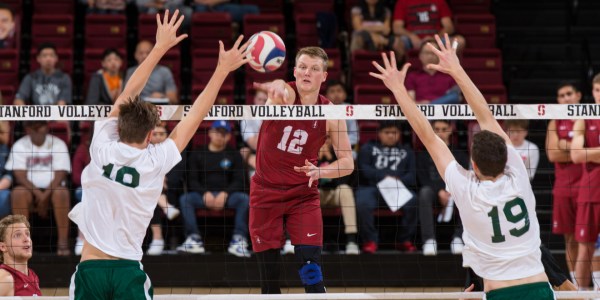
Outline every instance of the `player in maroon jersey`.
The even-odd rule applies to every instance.
[[[578,246],[574,238],[575,222],[577,197],[579,189],[579,181],[582,175],[582,164],[574,164],[571,159],[570,152],[571,141],[573,136],[573,130],[574,120],[553,120],[548,123],[546,142],[546,151],[549,161],[554,163],[555,167],[555,179],[553,187],[553,234],[564,234],[566,251],[565,252],[567,264],[572,280],[575,282],[574,272]],[[570,82],[560,83],[557,90],[557,100],[559,104],[578,104],[581,99],[581,92],[575,84]]]
[[[30,235],[30,225],[25,216],[21,215],[10,215],[0,220],[0,251],[2,251],[2,259],[0,267],[0,296],[42,296],[39,286],[39,278],[32,269],[28,268],[28,261],[32,256],[32,241]]]
[[[571,144],[570,154],[574,163],[583,163],[583,173],[579,185],[580,186],[577,200],[577,204],[575,232],[575,240],[579,243],[576,263],[575,268],[577,285],[581,288],[585,288],[589,286],[590,282],[591,261],[594,254],[594,246],[600,232],[600,183],[600,120],[596,119],[580,119],[575,122],[573,129],[574,135]],[[596,104],[600,104],[600,75],[596,75],[593,80],[593,94]],[[593,270],[595,281],[599,279],[597,270]],[[594,287],[598,289],[597,282]],[[593,267],[598,270],[598,265]]]
[[[350,175],[354,168],[352,153],[344,120],[316,120],[265,120],[262,124],[258,140],[256,160],[256,172],[251,181],[250,200],[250,215],[249,224],[253,247],[259,261],[259,265],[262,293],[280,293],[279,280],[280,250],[284,243],[284,225],[295,248],[295,254],[300,262],[299,274],[307,293],[324,293],[325,289],[320,264],[322,244],[322,219],[319,194],[317,184],[319,178],[335,178]],[[331,104],[325,96],[319,94],[320,86],[327,78],[327,55],[323,49],[316,47],[308,47],[298,50],[296,57],[296,66],[294,70],[295,82],[286,82],[281,80],[260,84],[255,84],[255,88],[267,91],[269,100],[266,105],[327,105]],[[319,150],[324,143],[329,134],[338,160],[322,168],[316,167]]]

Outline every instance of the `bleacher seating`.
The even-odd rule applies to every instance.
[[[496,48],[496,30],[495,17],[490,14],[457,14],[455,17],[455,22],[456,32],[457,32],[464,36],[467,42],[467,48],[474,48],[478,49],[485,48]]]
[[[257,15],[249,14],[244,16],[243,27],[243,33],[247,39],[253,34],[265,30],[271,31],[275,33],[281,37],[285,42],[286,36],[286,32],[285,27],[284,16],[280,13],[264,14],[262,13]]]
[[[231,24],[231,16],[227,13],[223,13],[211,12],[209,13],[194,13],[192,18],[191,39],[192,50],[218,47],[218,41],[221,40],[224,44],[226,49],[232,47],[232,36],[233,34]]]
[[[283,0],[240,0],[241,5],[242,4],[250,4],[257,5],[260,9],[260,13],[263,14],[275,13],[279,13],[283,12],[284,2]]]
[[[58,48],[73,48],[74,39],[73,16],[69,14],[37,14],[32,16],[31,35],[31,45],[34,50],[39,44],[46,42],[51,42]]]
[[[88,14],[85,19],[85,48],[121,48],[126,45],[127,25],[125,15],[118,15],[112,14],[108,15],[100,14]]]

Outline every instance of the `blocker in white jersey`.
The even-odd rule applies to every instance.
[[[446,168],[445,177],[448,191],[452,194],[460,213],[464,228],[463,238],[465,245],[463,252],[463,266],[472,268],[476,274],[486,279],[499,280],[509,280],[523,278],[544,272],[543,266],[541,262],[540,239],[540,231],[535,210],[536,201],[532,191],[528,172],[519,153],[512,146],[508,146],[506,167],[503,175],[495,181],[487,180],[483,181],[479,179],[473,171],[466,170],[455,161],[451,162]]]
[[[141,246],[149,223],[157,204],[163,185],[164,176],[182,159],[180,153],[172,138],[155,145],[151,144],[145,149],[139,149],[120,142],[117,127],[118,121],[116,117],[107,120],[96,122],[90,152],[91,161],[82,174],[83,201],[75,206],[69,216],[79,227],[88,242],[105,253],[118,258],[133,260],[141,260],[143,254]]]

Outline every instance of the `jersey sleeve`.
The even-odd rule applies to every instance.
[[[164,142],[157,145],[154,148],[155,153],[154,154],[160,164],[163,166],[161,170],[161,174],[165,175],[167,173],[178,163],[181,161],[181,154],[175,143],[171,138],[167,138]]]
[[[455,160],[454,160],[447,165],[445,172],[445,181],[447,190],[457,202],[466,200],[465,193],[468,186],[469,177],[468,173],[469,171],[465,169]]]
[[[507,145],[507,166],[515,172],[516,172],[518,176],[526,182],[529,182],[529,173],[521,156],[515,148],[511,145]]]
[[[452,18],[452,13],[446,1],[442,0],[443,1],[438,1],[438,6],[441,18],[448,17]]]
[[[91,144],[90,145],[90,154],[91,160],[103,164],[106,157],[106,151],[102,151],[103,148],[110,143],[118,141],[119,137],[118,132],[118,118],[111,118],[101,121],[96,121],[94,125],[94,132]]]

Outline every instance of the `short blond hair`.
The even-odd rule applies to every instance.
[[[323,70],[326,71],[328,66],[328,56],[324,49],[323,49],[319,47],[306,47],[299,49],[295,58],[295,62],[297,66],[299,57],[304,54],[313,57],[321,58],[323,61]]]
[[[600,73],[597,74],[593,77],[592,84],[600,84]]]
[[[24,215],[9,215],[0,220],[0,242],[6,242],[6,234],[7,230],[11,225],[21,223],[25,224],[28,229],[30,229],[30,224],[27,219]],[[3,255],[0,255],[0,263],[3,263],[4,261]]]

